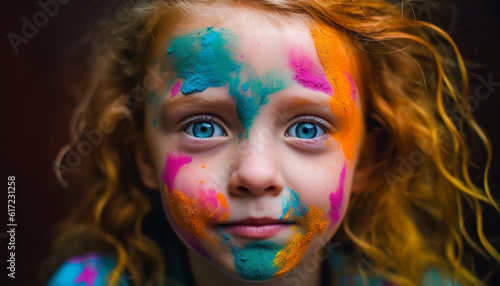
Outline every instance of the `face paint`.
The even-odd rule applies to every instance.
[[[186,95],[203,91],[210,87],[220,87],[228,85],[229,94],[236,100],[237,113],[247,137],[250,128],[262,105],[268,103],[268,95],[279,91],[286,87],[289,76],[288,72],[270,71],[261,76],[255,74],[254,70],[248,63],[237,60],[235,53],[235,47],[237,43],[237,36],[230,31],[225,29],[215,30],[211,27],[190,33],[184,36],[176,37],[172,40],[167,52],[169,60],[173,63],[173,67],[178,77],[185,79],[180,90]],[[243,81],[242,72],[246,75]]]
[[[324,74],[323,70],[319,67],[315,66],[313,62],[308,58],[304,51],[297,49],[291,49],[289,57],[289,64],[291,68],[296,72],[293,78],[295,80],[303,86],[312,90],[321,91],[329,95],[333,94],[332,88],[330,84]]]
[[[312,29],[311,32],[319,59],[324,69],[329,82],[333,88],[333,95],[330,99],[330,106],[332,111],[339,120],[341,127],[341,131],[334,136],[340,143],[346,159],[352,164],[358,143],[360,141],[362,124],[360,115],[352,96],[357,93],[350,74],[349,62],[346,53],[343,49],[344,45],[337,34],[329,32],[324,29]]]
[[[84,267],[81,273],[75,278],[74,283],[78,284],[83,281],[86,285],[94,285],[95,282],[98,275],[98,272],[95,264],[97,264],[99,260],[98,254],[91,254],[81,257],[77,257],[72,259],[68,261],[68,263],[77,264],[84,264]]]
[[[199,237],[205,237],[205,230],[208,225],[217,224],[226,222],[229,216],[229,208],[224,195],[217,193],[213,190],[199,190],[195,197],[190,197],[179,191],[170,192],[165,185],[165,193],[168,209],[171,214],[173,219],[180,228],[190,234]]]
[[[178,155],[173,152],[167,154],[167,157],[163,173],[164,189],[163,197],[166,204],[167,216],[171,218],[175,224],[173,225],[174,229],[178,230],[180,235],[185,241],[189,245],[198,253],[209,259],[208,253],[198,239],[205,237],[205,231],[208,226],[226,222],[230,214],[229,207],[224,195],[213,190],[200,189],[194,196],[189,196],[181,191],[173,189],[175,178],[179,171],[183,166],[192,162],[192,157],[182,155],[179,151]]]
[[[324,231],[329,221],[323,216],[323,210],[313,206],[308,207],[303,204],[301,204],[298,196],[294,191],[290,189],[290,196],[293,202],[293,207],[289,208],[285,207],[282,211],[286,212],[283,217],[289,217],[300,225],[300,231],[297,225],[292,226],[292,230],[298,231],[277,254],[273,261],[279,270],[274,275],[274,277],[278,277],[289,271],[298,264],[308,248],[315,235],[318,236]]]
[[[173,190],[173,183],[176,176],[182,166],[191,162],[192,161],[192,157],[181,155],[179,151],[179,153],[176,157],[173,153],[168,153],[163,174],[163,178],[167,189],[168,189],[170,195]]]
[[[285,244],[281,245],[271,241],[257,241],[246,244],[242,247],[232,245],[231,250],[234,256],[234,264],[237,271],[241,278],[253,280],[263,280],[281,276],[297,265],[307,250],[313,238],[320,235],[326,228],[328,221],[324,216],[322,210],[314,206],[307,206],[301,203],[298,194],[290,189],[288,196],[282,198],[283,211],[281,217],[283,219],[293,221],[297,223],[291,229],[294,234]],[[231,245],[231,239],[228,234],[220,231],[223,245]]]
[[[171,97],[175,97],[177,95],[181,88],[181,84],[180,82],[176,82],[172,88],[171,93]]]
[[[330,202],[331,206],[330,211],[330,225],[328,226],[332,226],[339,222],[341,215],[341,210],[342,204],[344,197],[344,188],[346,169],[346,165],[345,163],[340,174],[339,183],[338,187],[336,191],[331,193],[329,197]]]
[[[346,72],[345,75],[347,78],[350,84],[351,88],[351,98],[355,101],[357,97],[357,88],[355,84],[354,80],[350,74]]]
[[[242,248],[235,246],[231,247],[231,251],[234,256],[234,262],[237,272],[241,278],[252,280],[265,280],[271,278],[278,270],[278,269],[273,260],[281,248],[278,244],[270,241],[255,241],[257,242],[252,242],[246,245]]]
[[[301,266],[301,259],[309,258],[329,241],[339,226],[344,212],[342,205],[348,201],[353,168],[348,161],[353,162],[356,155],[348,150],[351,142],[356,153],[358,143],[350,139],[356,132],[356,91],[347,63],[338,62],[335,57],[343,54],[326,40],[322,42],[312,37],[308,26],[281,34],[282,27],[257,33],[239,25],[223,26],[232,29],[204,28],[188,34],[174,34],[168,45],[168,52],[161,57],[165,67],[165,78],[172,78],[171,89],[165,90],[162,85],[157,93],[166,92],[165,106],[181,98],[169,99],[173,96],[186,96],[193,100],[178,101],[182,107],[170,112],[163,110],[147,110],[147,117],[162,116],[162,122],[170,122],[161,128],[147,128],[149,142],[153,142],[152,156],[156,166],[164,165],[164,169],[157,174],[164,188],[161,193],[168,220],[179,237],[195,253],[207,258],[208,262],[232,277],[253,280],[262,280],[281,276]],[[183,129],[186,121],[193,125],[206,113],[215,118],[227,134],[206,138],[197,138]],[[332,131],[312,139],[287,134],[292,125],[302,121],[333,126]],[[242,152],[243,147],[260,147],[258,140],[245,140],[251,127],[253,136],[272,130],[273,136],[266,139],[263,152],[257,152],[255,157]],[[264,183],[275,188],[276,192],[259,192]],[[325,64],[333,58],[336,62],[333,68]],[[197,155],[193,159],[177,150]],[[237,162],[228,168],[228,158]],[[237,195],[244,186],[246,195]],[[316,277],[320,272],[315,270],[310,277]],[[205,96],[213,96],[214,101],[206,100]],[[188,259],[202,259],[195,254]],[[323,47],[332,51],[318,52]],[[167,154],[165,158],[157,154]]]

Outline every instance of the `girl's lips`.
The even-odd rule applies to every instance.
[[[294,222],[281,220],[266,218],[250,218],[248,219],[242,220],[223,224],[219,225],[223,230],[237,236],[250,239],[266,239],[274,236],[284,229],[288,229]]]

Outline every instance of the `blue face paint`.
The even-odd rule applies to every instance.
[[[233,69],[237,64],[231,57],[231,52],[232,48],[231,43],[234,37],[230,32],[223,29],[216,31],[210,27],[205,30],[197,31],[188,34],[184,36],[174,38],[171,43],[167,51],[169,59],[173,62],[173,66],[179,77],[185,79],[181,87],[181,91],[186,95],[202,91],[209,87],[220,87],[229,83]]]
[[[248,138],[248,132],[261,106],[268,102],[268,95],[277,92],[286,87],[288,79],[291,79],[291,72],[269,71],[262,76],[256,75],[253,68],[247,63],[238,60],[235,53],[237,41],[237,36],[230,31],[225,29],[214,30],[212,26],[208,28],[173,38],[167,52],[169,60],[173,63],[173,67],[177,74],[177,77],[185,79],[181,87],[181,91],[185,95],[203,91],[210,87],[217,87],[228,86],[230,95],[235,99],[238,117],[246,133],[244,137]],[[242,70],[246,73],[245,80],[241,79]]]
[[[222,244],[226,246],[227,245],[230,243],[231,237],[230,238],[229,234],[225,233],[222,229],[222,228],[219,227],[218,230],[219,234],[220,234],[222,239],[221,240]]]
[[[287,213],[289,217],[290,215],[298,217],[304,217],[308,211],[308,209],[306,205],[300,203],[300,200],[298,194],[291,189],[289,189],[288,188],[289,192],[288,198],[285,196],[282,197],[282,204],[283,208],[282,213],[280,219],[284,219],[287,215]]]
[[[247,244],[242,248],[232,245],[231,250],[234,256],[234,262],[237,273],[244,279],[255,280],[263,280],[270,279],[278,270],[278,268],[273,261],[277,254],[282,248],[276,243],[269,241],[257,241]]]

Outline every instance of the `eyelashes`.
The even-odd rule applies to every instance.
[[[223,136],[227,136],[227,133],[223,127],[221,122],[212,115],[197,115],[187,119],[183,125],[182,131],[189,135],[193,137],[202,139]]]
[[[292,124],[285,132],[285,136],[292,137],[296,137],[302,139],[314,139],[322,136],[326,134],[331,132],[333,128],[331,124],[324,120],[318,117],[314,116],[301,116],[292,120]]]
[[[228,135],[227,130],[223,122],[218,117],[208,114],[201,114],[190,117],[181,124],[181,131],[192,137],[199,139],[207,139],[215,137],[226,136]],[[333,126],[327,121],[319,117],[308,115],[300,116],[292,119],[284,134],[287,137],[295,137],[301,139],[315,139],[329,133],[333,130]]]

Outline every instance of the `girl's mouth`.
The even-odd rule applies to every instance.
[[[274,236],[283,230],[288,229],[296,223],[291,221],[268,218],[249,218],[247,219],[225,223],[219,225],[224,231],[243,238],[252,239],[265,239],[270,238]]]

